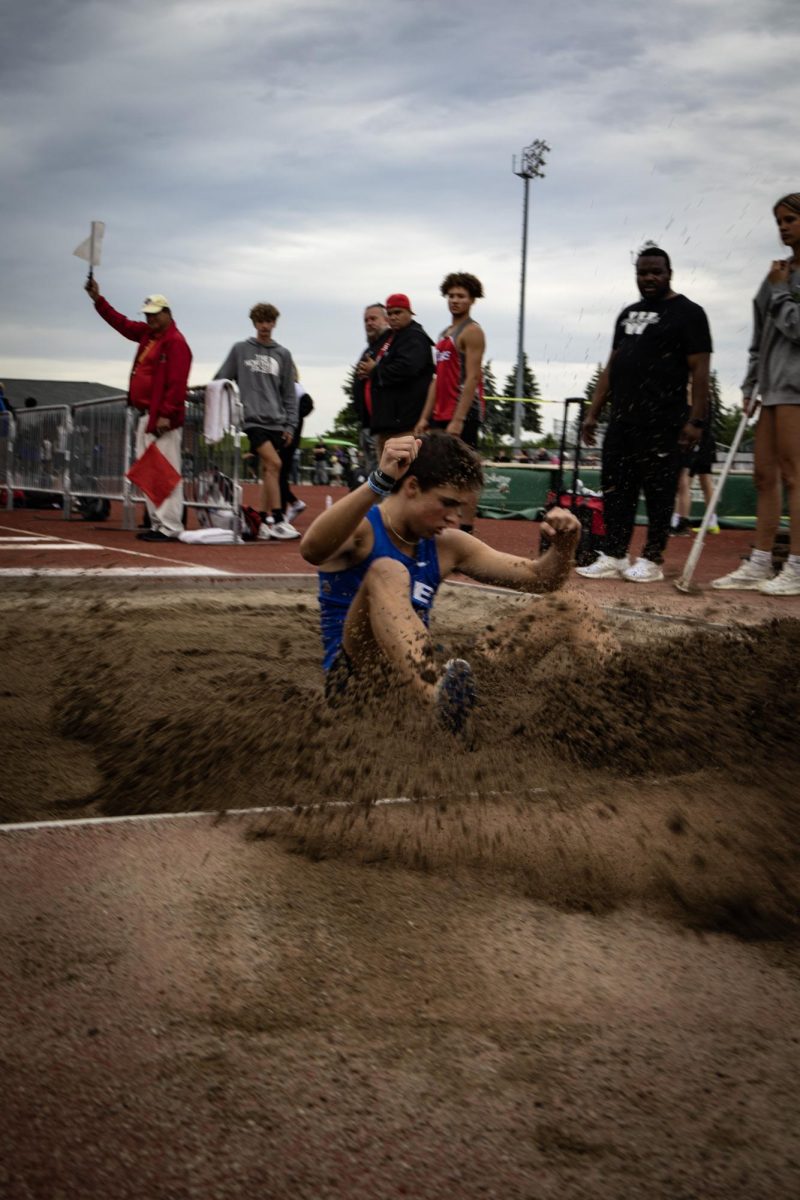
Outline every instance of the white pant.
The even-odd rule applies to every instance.
[[[183,492],[183,482],[182,477],[169,496],[157,508],[148,497],[144,497],[152,529],[161,532],[167,536],[178,537],[183,530],[182,516],[184,503]],[[158,438],[146,432],[149,415],[145,413],[139,417],[136,430],[136,458],[140,458],[151,443],[157,441],[159,451],[182,476],[182,428],[173,429],[161,434]]]

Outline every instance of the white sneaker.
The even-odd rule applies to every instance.
[[[301,536],[300,532],[292,527],[287,521],[284,520],[279,522],[275,522],[270,528],[269,536],[277,540],[290,540],[300,538]]]
[[[289,504],[286,511],[286,522],[292,522],[306,507],[306,503],[301,500],[297,500]]]
[[[759,584],[757,590],[764,594],[781,596],[800,595],[800,573],[790,567],[785,567],[774,577],[763,581]]]
[[[601,552],[595,562],[585,567],[576,567],[576,574],[589,579],[612,578],[621,578],[623,573],[630,565],[628,557],[616,558],[608,556]]]
[[[743,561],[736,570],[725,576],[712,581],[711,588],[718,589],[759,590],[761,584],[771,581],[772,573],[770,564],[762,565],[754,563],[749,559]]]
[[[262,522],[259,527],[256,540],[271,540],[271,525],[267,522]]]
[[[660,565],[644,558],[639,557],[632,565],[622,572],[623,578],[629,581],[641,583],[659,582],[665,578]]]

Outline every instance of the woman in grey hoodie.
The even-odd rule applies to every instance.
[[[790,249],[790,257],[774,260],[754,300],[754,324],[747,375],[743,384],[743,405],[750,410],[760,401],[761,408],[755,434],[754,479],[757,492],[756,547],[736,571],[712,582],[714,588],[756,590],[769,595],[800,595],[800,191],[780,198],[773,210],[782,244]],[[772,549],[782,510],[782,483],[787,488],[791,538],[789,558],[778,575],[772,576]]]

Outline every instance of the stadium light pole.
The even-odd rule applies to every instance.
[[[522,150],[520,166],[518,170],[516,156],[512,160],[512,172],[522,179],[524,184],[521,264],[521,277],[518,331],[516,389],[517,396],[522,398],[524,390],[524,378],[523,363],[527,244],[529,197],[529,185],[531,178],[544,178],[545,154],[550,152],[550,147],[545,141],[537,139]],[[522,401],[518,399],[514,405],[513,428],[514,447],[518,449],[521,445],[522,411]]]

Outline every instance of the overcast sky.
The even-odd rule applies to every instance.
[[[396,290],[408,292],[421,323],[434,335],[447,323],[438,285],[449,270],[468,270],[482,279],[487,297],[473,310],[487,332],[488,356],[501,383],[516,355],[523,183],[512,174],[512,156],[537,137],[551,144],[545,179],[532,183],[525,346],[546,398],[581,393],[597,362],[606,358],[615,314],[636,296],[631,256],[645,238],[660,242],[673,257],[674,287],[706,307],[711,322],[716,365],[726,402],[735,403],[746,359],[752,296],[771,259],[781,254],[770,209],[779,195],[800,189],[797,137],[800,5],[794,0],[460,0],[142,0],[124,7],[95,0],[3,0],[4,55],[0,86],[2,253],[0,376],[91,380],[125,386],[133,348],[98,319],[82,289],[86,266],[71,254],[96,218],[107,223],[99,285],[114,306],[133,317],[149,292],[164,292],[194,353],[193,384],[210,379],[232,343],[249,335],[248,311],[255,301],[273,302],[282,311],[275,338],[290,348],[317,407],[308,429],[321,432],[345,401],[340,386],[362,346],[362,307]]]

